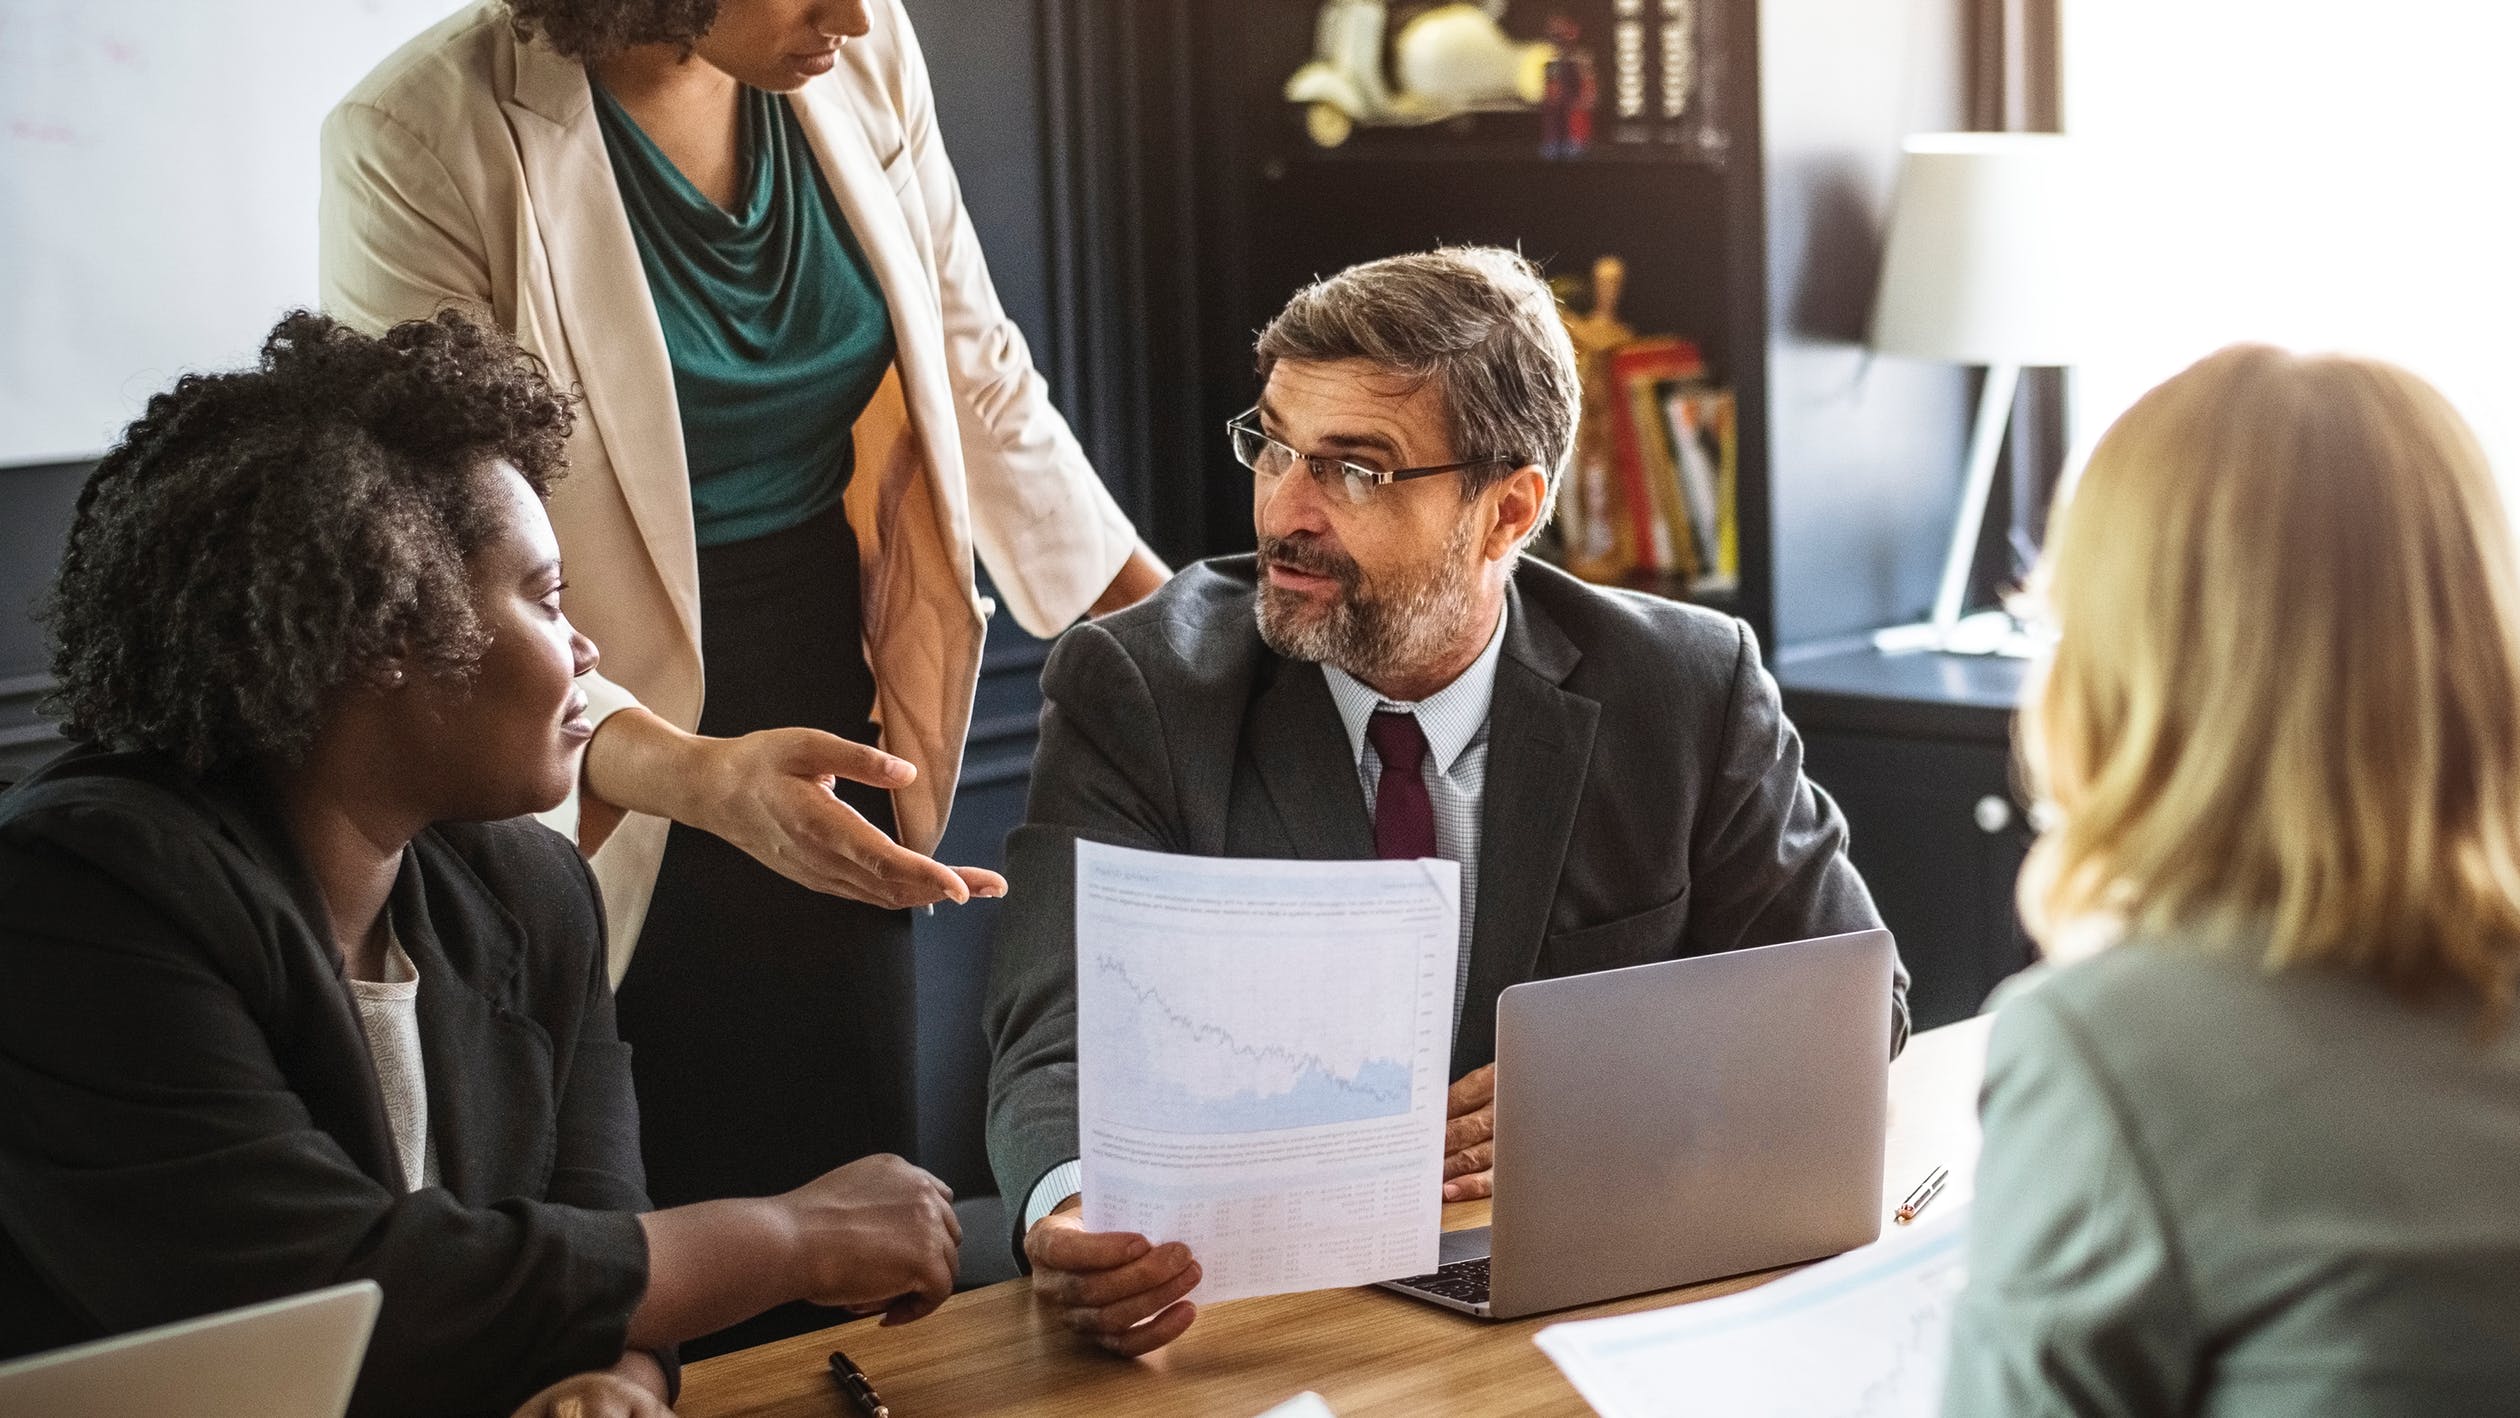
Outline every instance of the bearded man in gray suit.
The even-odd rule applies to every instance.
[[[1073,845],[1079,839],[1203,856],[1335,859],[1442,856],[1460,863],[1463,905],[1444,1197],[1488,1195],[1496,996],[1513,983],[1872,928],[1879,916],[1846,855],[1842,817],[1801,774],[1801,751],[1746,624],[1699,607],[1583,583],[1520,553],[1545,520],[1571,452],[1581,396],[1574,354],[1551,294],[1530,263],[1503,249],[1457,248],[1366,263],[1303,289],[1259,338],[1260,403],[1229,430],[1239,459],[1252,470],[1257,553],[1193,565],[1141,605],[1068,631],[1051,656],[1027,821],[1009,840],[1010,888],[984,1017],[993,1048],[987,1142],[1039,1294],[1077,1331],[1127,1355],[1158,1348],[1188,1327],[1199,1266],[1183,1246],[1084,1230],[1077,1208]],[[1906,1034],[1903,970],[1883,1005]]]

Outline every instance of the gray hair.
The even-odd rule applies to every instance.
[[[1258,372],[1264,383],[1279,360],[1327,363],[1355,358],[1409,379],[1436,381],[1456,458],[1497,457],[1504,465],[1467,470],[1461,483],[1467,498],[1523,466],[1537,466],[1545,476],[1551,506],[1571,455],[1582,395],[1575,354],[1554,297],[1536,267],[1518,253],[1494,247],[1458,246],[1361,263],[1302,288],[1258,336]]]

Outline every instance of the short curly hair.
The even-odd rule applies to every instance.
[[[521,36],[539,41],[563,56],[587,63],[639,44],[666,43],[678,44],[688,55],[694,42],[713,25],[720,7],[720,0],[507,0],[512,25]]]
[[[573,409],[535,360],[503,335],[453,310],[370,337],[323,315],[293,311],[272,330],[253,369],[186,376],[151,400],[85,482],[48,612],[58,688],[46,705],[74,739],[165,754],[198,775],[299,758],[313,740],[332,692],[397,657],[423,672],[464,674],[476,665],[489,639],[474,605],[468,563],[503,526],[482,473],[497,458],[512,464],[541,496],[562,472]]]

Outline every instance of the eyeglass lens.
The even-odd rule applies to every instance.
[[[1370,499],[1375,484],[1340,460],[1300,454],[1286,445],[1245,424],[1230,425],[1236,458],[1260,477],[1271,480],[1284,476],[1300,460],[1324,491],[1335,491],[1351,503],[1362,503]]]

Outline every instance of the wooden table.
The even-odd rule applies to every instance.
[[[1786,1272],[1775,1270],[1503,1323],[1484,1322],[1375,1289],[1349,1289],[1230,1302],[1203,1312],[1181,1340],[1147,1358],[1129,1362],[1092,1349],[1046,1319],[1023,1278],[956,1296],[928,1320],[889,1330],[865,1320],[701,1362],[687,1370],[681,1418],[855,1418],[827,1372],[828,1352],[841,1347],[867,1372],[896,1418],[1013,1413],[1061,1418],[1133,1412],[1248,1418],[1308,1388],[1321,1394],[1341,1418],[1407,1414],[1585,1414],[1590,1411],[1530,1339],[1545,1324],[1667,1306],[1749,1289]],[[1948,1166],[1952,1178],[1937,1207],[1954,1208],[1968,1197],[1976,1153],[1975,1103],[1988,1023],[1980,1018],[1917,1035],[1890,1071],[1891,1106],[1884,1186],[1885,1216],[1934,1165]],[[1447,1205],[1446,1229],[1486,1223],[1486,1202]]]

